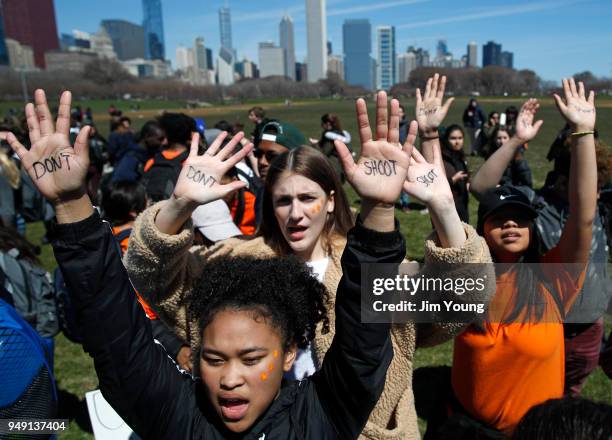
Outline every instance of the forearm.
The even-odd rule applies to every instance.
[[[381,232],[392,232],[395,228],[395,213],[393,205],[389,204],[383,204],[365,199],[362,200],[361,219],[364,227],[371,230]]]
[[[434,149],[440,147],[439,137],[439,133],[437,128],[423,131],[419,129],[419,136],[421,140],[421,152],[425,159],[429,162],[433,162],[434,153]]]
[[[501,146],[481,167],[471,181],[470,191],[478,196],[486,191],[495,187],[501,179],[505,170],[511,162],[517,150],[523,143],[520,139],[513,137]]]
[[[180,199],[178,199],[173,195],[163,206],[158,213],[155,219],[155,225],[162,233],[170,235],[176,234],[191,217],[192,213],[199,205]]]
[[[436,200],[428,205],[430,216],[442,248],[452,248],[461,247],[464,243],[466,239],[466,235],[461,221],[455,207],[454,201],[452,199],[448,200]]]
[[[88,195],[85,194],[75,199],[61,202],[56,202],[54,205],[55,212],[58,224],[63,224],[76,223],[86,219],[92,215],[93,211],[93,207]]]
[[[597,169],[594,134],[587,134],[572,137],[571,152],[571,160],[569,188],[569,212],[570,218],[574,220],[578,227],[591,226],[595,215],[595,209],[597,201]],[[584,131],[577,127],[575,131]]]

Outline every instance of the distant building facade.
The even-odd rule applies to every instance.
[[[371,26],[369,20],[365,19],[353,19],[344,21],[343,28],[343,46],[344,60],[345,80],[351,85],[358,85],[370,90],[374,87],[372,70],[371,45]]]
[[[327,77],[327,37],[326,14],[326,0],[306,0],[307,49],[307,58],[308,82],[314,82]]]
[[[391,26],[379,26],[376,31],[377,37],[377,51],[378,55],[377,72],[377,89],[388,90],[396,83],[396,58],[395,35],[395,27]]]
[[[145,58],[145,37],[143,26],[138,25],[125,20],[101,20],[101,26],[111,38],[114,51],[120,61],[138,58]]]
[[[163,20],[161,0],[142,0],[143,10],[143,21],[145,48],[145,55],[147,59],[152,60],[156,59],[161,60],[165,60],[165,46]]]

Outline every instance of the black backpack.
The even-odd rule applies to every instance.
[[[187,150],[171,160],[164,157],[162,153],[158,152],[154,157],[152,167],[143,175],[143,183],[145,187],[146,193],[150,201],[155,202],[168,199],[172,195],[177,180],[182,168],[182,164],[187,158],[189,154],[189,150]]]
[[[14,306],[17,311],[38,333],[42,338],[52,338],[59,332],[60,328],[55,290],[49,274],[43,269],[24,259],[18,259],[14,252],[0,252],[0,268],[5,276],[3,286],[11,295]]]

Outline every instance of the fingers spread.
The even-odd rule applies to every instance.
[[[592,89],[589,93],[588,102],[592,105],[594,106],[595,105],[594,101],[595,97],[595,93]]]
[[[569,81],[570,89],[573,97],[577,97],[579,96],[578,93],[576,86],[576,84],[574,79],[573,77],[569,79]]]
[[[4,137],[9,144],[13,151],[17,154],[19,158],[23,161],[24,156],[27,154],[27,150],[17,139],[13,133],[9,132]]]
[[[361,143],[364,144],[372,140],[372,132],[370,126],[365,100],[363,98],[359,98],[356,102],[356,109],[359,132]]]
[[[40,125],[40,132],[41,136],[51,135],[54,131],[51,113],[50,113],[46,98],[45,92],[41,89],[37,89],[34,94],[35,100],[36,110],[36,114],[38,118]]]
[[[57,132],[64,134],[67,138],[69,136],[70,124],[71,100],[71,92],[65,91],[61,94],[58,110],[58,115],[56,124],[56,128]]]
[[[337,152],[341,163],[346,175],[350,177],[353,173],[353,170],[356,165],[355,164],[353,157],[348,148],[344,143],[337,139],[334,143]]]
[[[244,136],[244,132],[240,132],[234,136],[227,144],[217,155],[220,160],[224,160],[231,155],[235,150],[237,144]]]
[[[571,96],[571,92],[568,80],[565,78],[563,78],[562,81],[562,87],[564,92],[564,96],[566,100]]]
[[[76,138],[74,146],[74,150],[76,155],[86,161],[86,163],[89,163],[89,148],[88,141],[89,133],[91,126],[84,126],[79,132]]]
[[[415,144],[418,131],[418,125],[416,121],[411,121],[408,128],[408,132],[406,140],[403,147],[404,152],[406,152],[410,157],[412,154],[412,150]]]
[[[583,99],[586,99],[585,93],[585,89],[584,84],[581,80],[578,84],[578,89],[579,97]]]
[[[376,136],[378,140],[386,140],[388,132],[388,119],[387,100],[387,96],[384,91],[380,91],[377,95],[376,116]]]
[[[425,90],[424,99],[426,100],[430,97],[433,79],[434,78],[429,78],[427,81]]]
[[[446,85],[447,77],[444,75],[443,75],[440,80],[439,86],[438,88],[436,97],[440,99],[443,99]]]
[[[399,111],[399,101],[396,99],[392,99],[390,109],[391,109],[390,114],[388,141],[394,144],[399,144],[399,124],[400,120]]]
[[[557,107],[563,114],[567,109],[567,108],[565,104],[559,95],[555,94],[553,94],[553,96]]]
[[[199,133],[193,133],[190,145],[190,150],[189,157],[195,157],[198,155],[199,145]]]
[[[216,138],[210,146],[206,152],[207,155],[215,155],[218,150],[220,147],[223,141],[227,136],[229,132],[223,131]]]
[[[433,78],[433,81],[431,86],[430,95],[431,98],[435,98],[437,96],[438,88],[439,74],[436,73]]]
[[[30,142],[33,144],[37,142],[41,138],[40,130],[40,126],[38,118],[35,113],[34,104],[28,103],[25,108],[25,112],[27,120],[27,126],[28,124]]]

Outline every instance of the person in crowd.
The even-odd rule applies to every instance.
[[[0,147],[0,219],[5,226],[17,230],[17,216],[19,212],[18,208],[19,202],[19,191],[21,187],[21,181],[20,170],[17,164],[11,158],[4,149],[4,147]]]
[[[511,440],[610,440],[612,431],[612,406],[604,403],[593,402],[585,399],[576,398],[550,399],[531,408],[525,415],[518,425]]]
[[[81,132],[72,149],[68,141],[68,116],[60,109],[56,130],[50,118],[33,116],[29,121],[34,138],[29,152],[10,133],[7,139],[34,178],[33,164],[64,152],[73,163],[35,181],[39,189],[55,205],[58,223],[55,231],[54,250],[76,304],[86,349],[94,359],[102,393],[123,419],[143,438],[225,438],[240,435],[271,439],[280,438],[358,438],[380,396],[393,355],[389,324],[362,324],[360,317],[361,265],[365,262],[398,265],[405,255],[405,245],[394,219],[393,203],[403,188],[428,203],[438,229],[426,244],[431,258],[448,261],[449,255],[464,255],[463,245],[470,241],[454,210],[451,193],[445,178],[423,185],[416,177],[432,168],[440,171],[442,166],[439,149],[434,163],[429,163],[412,147],[417,129],[413,124],[409,140],[402,148],[398,141],[397,101],[392,101],[389,129],[386,121],[387,104],[384,92],[379,95],[376,142],[372,139],[364,100],[357,102],[362,138],[362,156],[356,164],[345,144],[336,143],[349,181],[362,198],[362,213],[350,233],[342,261],[343,276],[334,299],[335,317],[326,319],[326,291],[298,258],[230,258],[206,264],[189,303],[188,319],[198,324],[197,381],[179,372],[162,348],[152,342],[151,330],[137,303],[131,283],[110,238],[112,232],[101,223],[86,194],[83,183],[88,165],[86,142],[88,127]],[[319,371],[306,381],[281,383],[282,373],[291,370],[298,348],[307,346],[321,325],[324,330],[332,320],[336,323],[333,339]],[[218,182],[224,173],[247,154],[248,148],[233,154],[234,142],[219,150],[222,138],[202,156],[197,154],[198,134],[193,135],[189,164]],[[218,199],[242,184],[206,185],[186,178],[176,186],[176,200],[199,204]],[[365,164],[376,159],[396,164],[396,174],[372,176]],[[41,112],[48,111],[44,92],[37,90],[34,95]],[[160,220],[175,224],[176,232],[189,217]],[[60,107],[70,103],[70,93],[62,94]],[[265,283],[252,282],[266,273]]]
[[[255,211],[256,201],[256,195],[249,185],[227,195],[224,199],[231,212],[231,217],[238,228],[242,235],[250,236],[255,235],[258,225],[256,221],[256,215]],[[242,180],[240,170],[237,166],[229,170],[222,178],[222,183],[227,184],[233,181]],[[247,179],[247,183],[253,180],[253,175]]]
[[[159,151],[145,163],[143,179],[147,195],[150,201],[155,202],[166,199],[171,195],[183,165],[189,154],[189,146],[193,133],[197,132],[194,119],[182,113],[164,113],[157,121],[165,136],[163,143],[164,148]]]
[[[565,348],[565,395],[578,396],[586,379],[598,364],[601,341],[604,331],[603,316],[607,309],[612,294],[610,290],[607,266],[608,254],[606,250],[607,236],[600,209],[597,210],[592,227],[593,232],[590,246],[589,263],[583,287],[571,310],[566,317],[564,326]],[[576,140],[575,127],[570,125],[565,139],[559,140],[554,155],[554,168],[547,178],[547,184],[542,188],[535,191],[525,186],[518,187],[527,197],[538,212],[535,223],[541,248],[546,253],[557,246],[570,212],[570,196],[571,168],[575,156],[571,144]],[[522,108],[518,118],[517,133],[486,161],[473,179],[471,189],[477,197],[497,184],[499,177],[520,146],[534,138],[543,122],[532,123],[537,107],[533,101],[528,101]],[[596,174],[597,188],[601,189],[612,177],[612,157],[608,148],[595,138]]]
[[[95,205],[99,205],[99,196],[98,194],[103,170],[105,162],[106,150],[106,141],[100,134],[95,125],[90,125],[89,136],[88,142],[89,146],[90,167],[89,168],[87,178],[88,194]]]
[[[512,434],[520,420],[532,406],[552,398],[561,398],[564,388],[564,362],[563,319],[570,309],[582,287],[591,243],[592,227],[596,209],[597,185],[594,137],[595,116],[594,93],[585,96],[584,84],[563,79],[564,99],[555,94],[556,104],[561,114],[572,126],[572,159],[569,184],[569,213],[557,246],[544,253],[539,249],[534,219],[539,216],[530,201],[521,191],[511,186],[494,187],[480,194],[478,230],[485,238],[495,262],[504,264],[498,269],[497,291],[489,306],[486,319],[480,324],[471,326],[455,338],[451,376],[452,396],[449,400],[449,408],[453,415],[445,420],[428,424],[428,438],[443,438],[450,433],[455,438],[491,438]],[[518,139],[525,141],[534,137],[542,123],[533,121],[537,103],[531,99],[523,107],[517,126]]]
[[[336,114],[330,113],[326,113],[321,118],[321,125],[323,130],[319,140],[310,139],[310,143],[317,146],[331,162],[340,177],[341,182],[344,183],[345,179],[344,173],[337,154],[334,143],[337,139],[349,146],[351,139],[350,133],[342,128],[340,120]]]
[[[124,116],[116,116],[111,122],[111,126],[110,128],[111,132],[108,139],[108,152],[110,165],[113,165],[120,160],[128,145],[133,143],[134,134],[131,128],[131,118]]]
[[[459,125],[453,124],[446,128],[441,140],[442,150],[442,155],[444,163],[445,173],[451,187],[456,208],[460,218],[464,223],[469,223],[469,212],[468,208],[469,196],[468,185],[469,175],[469,171],[463,148],[464,146],[464,131]]]
[[[471,97],[467,106],[464,110],[462,118],[464,127],[468,135],[470,142],[470,154],[473,156],[479,153],[475,150],[476,144],[476,136],[477,132],[485,121],[484,115],[476,99]]]
[[[518,186],[526,186],[531,188],[533,186],[532,173],[527,161],[524,157],[525,149],[523,144],[516,149],[514,156],[504,171],[500,183]],[[505,126],[503,127],[499,126],[493,130],[489,146],[490,157],[503,145],[513,137],[514,130]]]
[[[518,118],[519,110],[516,106],[512,105],[511,105],[506,108],[505,113],[504,113],[506,117],[505,124],[501,124],[513,130],[516,128],[516,123]]]
[[[197,351],[200,339],[196,323],[188,321],[180,304],[187,303],[205,262],[220,255],[249,256],[268,258],[280,255],[296,255],[307,264],[325,285],[330,297],[325,306],[332,325],[338,284],[342,274],[340,259],[347,233],[353,222],[344,191],[330,163],[319,150],[309,147],[287,148],[277,142],[287,143],[292,131],[279,123],[273,123],[278,135],[273,139],[264,135],[259,149],[280,154],[265,163],[266,183],[263,198],[263,217],[257,237],[248,241],[229,240],[211,249],[192,247],[193,235],[188,219],[194,207],[201,203],[198,185],[183,176],[178,180],[173,198],[147,209],[136,221],[134,234],[126,258],[127,268],[136,287],[155,306],[165,322],[172,322],[176,332]],[[461,326],[424,326],[420,333],[413,322],[393,329],[392,340],[395,354],[388,373],[395,380],[388,382],[362,434],[364,438],[379,439],[416,436],[418,431],[411,386],[410,370],[416,345],[435,345],[451,337]],[[428,205],[438,227],[449,231],[462,240],[435,244],[428,240],[426,261],[488,262],[489,255],[485,244],[468,225],[462,225],[456,213],[448,184],[445,179],[436,179],[434,185],[420,187],[414,175],[404,189]],[[299,352],[289,377],[301,379],[319,370],[333,340],[334,330],[333,324],[328,334],[319,327],[310,346]],[[374,141],[368,124],[365,102],[360,99],[357,104],[362,150],[366,151],[385,141]],[[384,131],[380,124],[377,139],[390,138],[399,150],[399,104],[395,99],[391,104],[391,129]],[[377,120],[388,120],[386,93],[381,92],[377,102]],[[428,174],[433,166],[439,175],[443,174],[441,159],[437,164],[419,162],[412,171]],[[353,160],[347,148],[339,147],[339,157],[347,161]],[[242,135],[237,135],[223,148],[234,148]],[[408,143],[414,142],[417,126],[412,123]],[[416,191],[415,188],[440,191],[437,196]],[[210,146],[214,152],[223,144],[223,136]],[[482,294],[484,299],[494,290],[493,281]],[[209,160],[206,155],[193,162],[194,167]],[[458,247],[451,254],[439,246]],[[234,188],[239,188],[243,183],[233,181]],[[467,264],[467,271],[479,266]]]
[[[480,155],[486,159],[493,153],[489,152],[491,140],[494,131],[499,125],[500,116],[499,112],[495,111],[491,111],[488,116],[487,120],[482,126],[478,136],[476,140],[476,148]]]
[[[129,181],[136,182],[140,180],[144,172],[145,166],[161,149],[166,139],[165,133],[157,121],[148,121],[143,126],[136,141],[128,146],[126,151],[114,168],[111,182]]]
[[[250,122],[254,124],[254,129],[251,135],[251,141],[254,145],[256,150],[258,149],[262,134],[263,134],[263,129],[267,123],[273,121],[273,119],[266,118],[265,111],[261,106],[256,106],[249,109],[248,114],[248,118]]]

